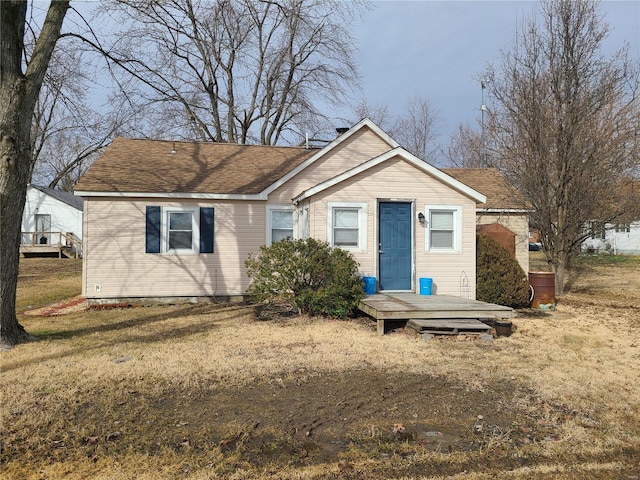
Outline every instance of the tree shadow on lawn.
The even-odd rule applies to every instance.
[[[236,318],[245,314],[252,308],[248,305],[212,304],[199,304],[176,307],[172,306],[161,306],[163,311],[150,315],[131,318],[121,321],[111,322],[75,330],[66,330],[46,335],[53,338],[71,338],[103,332],[110,332],[148,325],[182,317],[205,317],[204,325],[211,325]],[[114,316],[121,312],[131,311],[134,315],[139,311],[154,307],[136,306],[138,307],[120,307],[112,309],[102,309],[108,314],[113,312]],[[227,312],[233,312],[232,315],[219,316]],[[171,330],[167,333],[176,332],[176,330]],[[43,336],[40,332],[35,336]],[[209,315],[217,317],[212,319]]]
[[[253,306],[245,304],[239,305],[224,305],[201,304],[182,307],[177,309],[167,306],[166,310],[158,313],[77,329],[48,330],[44,331],[36,329],[30,333],[38,340],[50,340],[54,342],[65,341],[98,334],[104,334],[118,332],[117,343],[148,343],[161,342],[169,339],[176,340],[211,331],[219,327],[221,323],[236,320],[249,315],[253,312]],[[54,354],[33,357],[23,362],[17,362],[9,366],[4,366],[2,370],[7,371],[44,361],[58,359],[111,345],[115,342],[112,336],[106,337],[98,335],[90,345],[85,344]],[[193,321],[185,326],[174,328],[170,326],[153,328],[162,322],[182,317],[192,317]],[[136,330],[127,334],[127,330],[146,326],[150,329],[142,331]],[[114,315],[123,309],[112,310]]]

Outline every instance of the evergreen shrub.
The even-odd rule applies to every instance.
[[[516,259],[512,257],[507,249],[491,237],[480,235],[476,241],[477,248],[476,281],[476,298],[481,301],[518,308],[529,307],[530,299],[530,289],[527,277]]]
[[[312,238],[297,240],[283,240],[261,248],[258,254],[250,254],[245,263],[251,282],[246,292],[259,301],[281,301],[289,304],[301,313],[306,313],[341,318],[349,316],[357,307],[359,302],[364,296],[363,283],[358,273],[358,263],[349,252]]]

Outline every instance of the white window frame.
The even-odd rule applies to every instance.
[[[429,204],[425,206],[425,251],[431,253],[458,253],[462,251],[462,207],[458,205],[441,205]],[[431,244],[431,212],[452,212],[453,216],[453,245],[451,248],[433,247]]]
[[[336,246],[334,242],[334,230],[333,225],[334,209],[358,209],[358,242],[357,246],[340,246],[342,249],[353,252],[365,252],[367,248],[367,202],[328,202],[327,209],[327,235],[328,243],[332,246]]]
[[[298,219],[297,210],[295,206],[289,205],[267,205],[266,210],[267,214],[266,217],[266,233],[265,242],[266,246],[270,246],[273,242],[272,235],[273,225],[272,216],[273,212],[282,211],[291,212],[293,216],[293,220],[292,233],[294,240],[298,238]]]
[[[169,254],[198,254],[199,252],[200,241],[199,220],[199,208],[195,207],[163,207],[161,214],[161,252]],[[171,213],[188,213],[191,215],[192,231],[192,243],[191,248],[171,249],[169,247],[169,218]]]
[[[310,206],[306,205],[298,209],[299,237],[301,239],[305,239],[309,237],[309,232],[310,228],[309,221],[309,207]]]

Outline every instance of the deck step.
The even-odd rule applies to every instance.
[[[411,319],[407,322],[407,326],[415,330],[419,333],[437,334],[440,335],[475,334],[479,335],[487,333],[491,330],[490,326],[478,320],[472,319]]]

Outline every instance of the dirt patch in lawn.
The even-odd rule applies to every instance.
[[[49,419],[47,432],[21,424],[19,430],[10,419],[6,424],[7,442],[4,446],[3,459],[15,468],[11,459],[20,460],[19,472],[31,464],[81,464],[86,459],[100,467],[109,459],[131,456],[164,458],[170,453],[183,456],[187,470],[203,469],[213,474],[229,475],[238,469],[245,469],[251,477],[270,469],[332,465],[351,472],[350,478],[394,477],[421,474],[428,465],[431,474],[448,475],[464,470],[489,471],[498,463],[502,471],[522,467],[539,461],[537,454],[518,458],[511,452],[530,446],[559,442],[560,425],[530,415],[523,404],[536,401],[529,391],[506,381],[478,391],[442,377],[366,370],[331,375],[302,371],[287,378],[261,379],[239,388],[219,383],[202,388],[166,391],[153,395],[133,389],[126,390],[109,387],[87,391],[73,403],[60,403],[41,413]],[[380,463],[373,471],[357,472],[356,464],[364,458]],[[562,407],[538,404],[540,408],[557,410],[566,420],[580,415]],[[611,459],[625,460],[624,452],[612,452]],[[29,415],[39,416],[37,404]],[[135,467],[129,463],[131,477],[135,477]],[[134,360],[122,358],[121,363]]]

